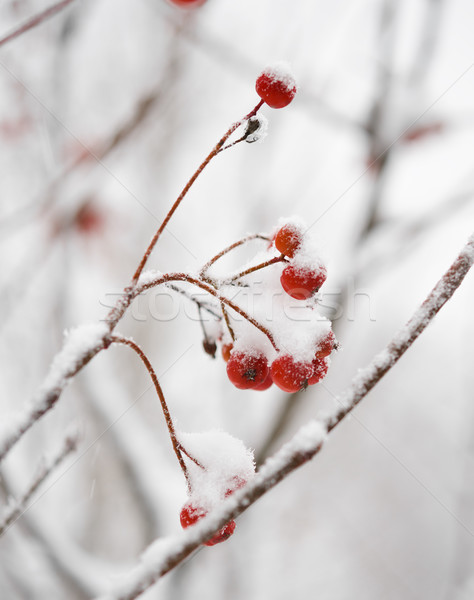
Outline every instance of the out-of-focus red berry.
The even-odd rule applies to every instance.
[[[206,515],[207,511],[201,507],[188,502],[183,507],[180,513],[180,521],[181,525],[184,529],[194,524]],[[208,540],[204,544],[208,546],[212,546],[228,539],[234,532],[236,525],[235,521],[231,520],[222,528]]]
[[[269,367],[266,357],[260,353],[250,353],[239,351],[233,351],[227,363],[227,374],[231,382],[239,389],[249,389],[254,388],[264,382],[268,374]]]
[[[223,358],[225,362],[228,362],[229,358],[230,358],[232,349],[233,349],[233,344],[231,343],[227,343],[229,344],[223,344],[221,349],[221,353]]]
[[[285,392],[294,393],[306,388],[311,377],[314,371],[312,363],[296,361],[291,355],[281,355],[273,361],[271,368],[271,375],[274,383]]]
[[[300,228],[290,223],[281,227],[276,234],[274,240],[275,246],[279,252],[291,258],[292,258],[300,247],[303,239],[303,233]]]
[[[325,266],[321,266],[315,269],[301,267],[290,264],[283,271],[280,279],[283,289],[292,297],[299,300],[304,300],[310,297],[319,290],[326,279],[327,274]]]
[[[272,108],[282,108],[288,105],[293,99],[296,93],[297,89],[296,83],[292,75],[286,72],[282,69],[278,67],[267,67],[259,76],[256,81],[256,90],[261,99]]]
[[[207,0],[168,0],[170,3],[180,7],[187,8],[195,8],[202,5]]]

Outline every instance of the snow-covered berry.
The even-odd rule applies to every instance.
[[[249,389],[257,387],[264,382],[267,377],[269,369],[267,359],[262,353],[256,352],[233,351],[227,363],[227,374],[231,382],[239,389]]]
[[[207,512],[204,508],[189,501],[182,507],[180,514],[180,522],[183,529],[195,524],[199,520],[206,516]],[[222,528],[208,540],[204,544],[210,546],[220,543],[228,539],[234,532],[236,525],[235,521],[231,520]]]
[[[303,238],[303,232],[300,227],[292,223],[287,223],[280,228],[275,235],[274,239],[274,243],[277,250],[288,257],[292,258],[301,246]]]
[[[310,268],[301,266],[294,264],[289,264],[283,271],[280,279],[283,289],[292,297],[299,300],[304,300],[309,298],[318,291],[326,279],[327,275],[326,268],[322,265],[315,268]]]
[[[271,368],[271,374],[273,382],[281,389],[286,392],[292,393],[297,392],[306,388],[309,380],[314,373],[314,369],[311,362],[305,362],[297,361],[292,355],[281,355],[273,361]]]
[[[284,63],[279,63],[275,65],[267,67],[258,77],[256,81],[256,90],[261,99],[272,108],[278,109],[287,106],[293,99],[297,90],[296,82],[288,66]]]

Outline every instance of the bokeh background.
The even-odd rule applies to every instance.
[[[254,449],[259,464],[311,418],[336,407],[336,396],[407,320],[460,250],[474,224],[474,86],[473,3],[463,0],[208,0],[200,9],[185,11],[160,0],[76,0],[65,11],[0,48],[0,407],[2,424],[25,406],[42,381],[67,329],[103,318],[131,276],[151,236],[190,175],[227,128],[256,105],[255,78],[267,64],[281,59],[290,62],[301,89],[286,110],[262,109],[270,124],[263,144],[240,144],[218,157],[201,176],[172,221],[148,265],[162,271],[198,269],[210,256],[247,233],[272,231],[279,218],[298,214],[309,224],[328,266],[329,276],[320,306],[332,320],[340,345],[326,381],[292,398],[275,388],[263,393],[237,391],[227,380],[223,360],[206,356],[194,306],[184,299],[156,293],[140,299],[118,329],[139,342],[155,366],[177,425],[185,431],[226,430]],[[223,545],[203,549],[144,595],[146,599],[275,600],[316,597],[320,600],[471,599],[474,593],[474,469],[473,280],[472,273],[436,320],[354,413],[333,432],[323,452],[239,517],[236,534]],[[1,466],[0,493],[4,506],[27,488],[43,456],[53,452],[72,423],[81,429],[79,448],[39,490],[28,509],[0,539],[0,595],[1,599],[93,599],[126,573],[151,541],[179,530],[178,513],[187,493],[148,376],[130,351],[115,347],[97,357],[68,387],[57,407],[27,433]],[[50,4],[44,0],[0,1],[0,36]],[[250,258],[243,252],[230,267]]]

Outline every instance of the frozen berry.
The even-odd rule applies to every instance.
[[[286,66],[283,64],[279,64],[272,67],[267,67],[258,77],[256,81],[256,91],[263,101],[271,107],[276,109],[285,107],[292,101],[297,91],[296,82]]]
[[[326,279],[327,273],[325,267],[321,266],[315,269],[301,267],[290,264],[283,271],[280,279],[283,289],[292,297],[299,300],[303,300],[308,298],[318,291]]]
[[[252,353],[237,351],[233,351],[227,363],[227,374],[231,382],[239,389],[249,389],[254,388],[264,382],[268,374],[269,367],[266,357],[260,353]]]
[[[323,358],[319,359],[317,358],[312,361],[313,370],[313,374],[308,380],[308,385],[314,385],[320,381],[326,376],[328,369],[329,364],[327,358]]]
[[[183,507],[180,513],[180,522],[182,527],[186,528],[194,524],[206,515],[207,511],[201,507],[188,502]],[[222,528],[208,540],[204,544],[208,546],[212,546],[228,539],[234,532],[236,525],[235,521],[231,520]]]
[[[269,368],[268,374],[266,378],[262,383],[257,386],[252,388],[253,390],[258,391],[264,391],[268,389],[272,386],[273,382],[270,369]]]
[[[223,358],[225,362],[228,362],[229,358],[230,358],[232,349],[233,349],[233,344],[231,343],[227,343],[229,344],[223,344],[221,349],[221,353]]]
[[[291,258],[292,258],[300,247],[303,239],[303,234],[300,228],[292,224],[286,224],[279,229],[275,236],[274,240],[275,246],[279,252]]]
[[[326,357],[330,355],[335,347],[336,343],[335,335],[331,329],[318,343],[315,355],[315,359],[321,359]]]
[[[291,355],[281,355],[273,361],[271,368],[271,373],[273,381],[283,391],[292,393],[306,388],[309,380],[313,374],[314,370],[312,363],[296,361]]]

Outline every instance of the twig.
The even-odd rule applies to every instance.
[[[128,346],[137,354],[145,366],[153,382],[157,394],[160,400],[162,409],[168,429],[173,448],[179,463],[181,469],[185,477],[187,485],[189,491],[191,491],[191,483],[189,473],[181,453],[182,447],[178,440],[170,413],[161,387],[156,374],[149,360],[145,354],[137,344],[133,340],[116,335],[111,337],[111,342]]]
[[[270,242],[270,238],[262,234],[252,234],[247,236],[223,249],[223,250],[209,260],[202,268],[199,273],[200,278],[207,280],[207,272],[212,265],[218,260],[231,251],[240,246],[248,242],[257,239],[259,239]]]
[[[134,600],[152,586],[161,577],[172,570],[195,551],[199,546],[230,520],[239,516],[252,504],[295,470],[313,458],[323,447],[326,434],[336,427],[359,403],[394,365],[430,323],[434,317],[459,287],[474,262],[474,233],[459,255],[406,325],[395,336],[385,349],[378,353],[367,367],[358,373],[347,390],[338,399],[339,409],[328,417],[320,421],[313,421],[302,427],[289,443],[285,444],[273,457],[267,460],[255,477],[196,525],[179,536],[166,540],[165,546],[166,552],[158,552],[154,562],[151,557],[153,548],[149,549],[146,564],[142,564],[135,568],[133,574],[128,576],[125,585],[120,585],[120,591],[116,593],[112,592],[102,597],[101,600]]]
[[[275,257],[257,265],[248,268],[233,276],[226,280],[222,281],[222,284],[229,284],[245,276],[262,269],[277,263],[282,262],[286,262],[286,259],[284,255],[279,256]]]
[[[53,5],[31,18],[22,25],[2,38],[0,38],[0,47],[31,29],[42,23],[44,21],[53,16],[75,0],[63,0]]]
[[[145,266],[147,261],[159,238],[173,215],[193,184],[208,164],[219,152],[227,140],[238,127],[244,122],[256,114],[263,104],[262,99],[247,115],[240,120],[232,124],[224,135],[214,147],[197,169],[189,180],[165,217],[162,223],[154,235],[133,276],[132,280],[132,284],[136,284]]]
[[[61,463],[68,455],[75,451],[77,446],[79,437],[77,433],[67,435],[62,444],[61,448],[50,458],[44,460],[44,464],[41,465],[39,471],[27,490],[4,514],[0,524],[0,537],[20,518],[27,508],[29,501],[38,489],[48,477]]]
[[[137,295],[146,290],[171,281],[183,281],[199,287],[212,295],[227,306],[239,314],[263,333],[269,340],[277,352],[280,351],[271,332],[252,317],[245,311],[233,302],[221,294],[211,285],[185,273],[170,273],[158,277],[154,280],[150,281],[143,285],[139,285],[134,289],[133,294]]]

